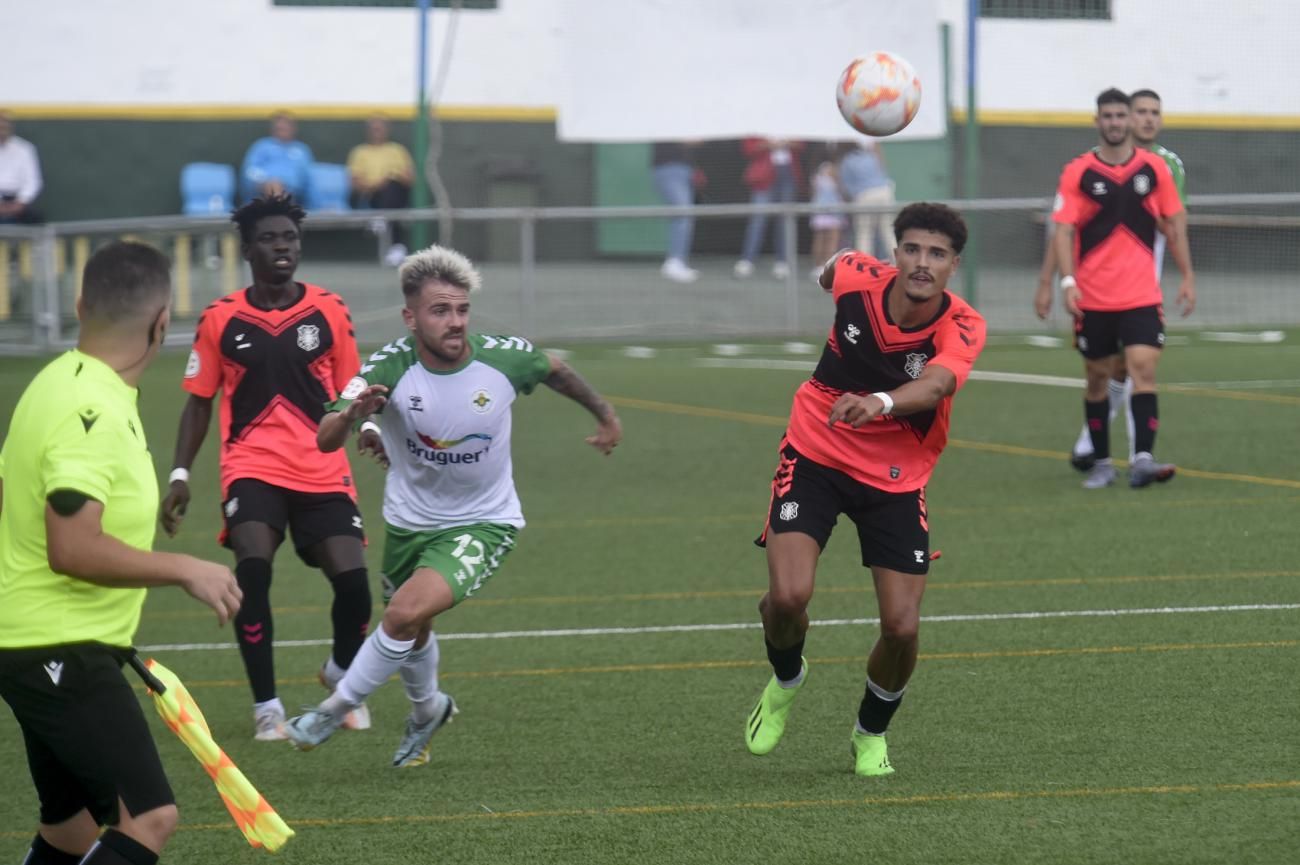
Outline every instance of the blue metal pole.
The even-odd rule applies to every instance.
[[[412,207],[425,208],[429,204],[425,170],[428,147],[429,111],[427,96],[428,38],[428,22],[431,0],[418,0],[417,29],[417,95],[413,141],[415,174],[412,190]],[[413,249],[421,249],[428,245],[426,226],[420,221],[412,226],[411,238]]]

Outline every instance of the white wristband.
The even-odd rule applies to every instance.
[[[168,480],[169,485],[176,482],[188,483],[190,475],[189,469],[178,467],[173,469],[169,475]]]
[[[1065,275],[1060,278],[1059,283],[1059,288],[1063,291],[1078,287],[1074,275]]]
[[[876,392],[871,395],[882,401],[883,405],[882,415],[892,414],[894,406],[894,400],[887,392]]]
[[[374,431],[377,434],[381,434],[381,429],[376,423],[368,419],[367,421],[363,422],[359,428],[359,432],[364,432],[368,430]]]

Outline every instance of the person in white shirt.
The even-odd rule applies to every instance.
[[[33,205],[43,186],[42,176],[36,149],[29,141],[15,135],[12,117],[7,111],[0,110],[0,223],[36,223],[41,221]]]

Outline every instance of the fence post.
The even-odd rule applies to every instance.
[[[521,218],[520,227],[521,287],[521,321],[523,333],[531,339],[536,338],[536,218],[529,210]]]
[[[173,263],[175,272],[174,284],[175,288],[175,312],[177,316],[188,317],[192,314],[193,309],[192,298],[191,247],[191,236],[186,233],[176,234],[174,241]]]
[[[61,342],[61,305],[59,277],[62,242],[52,227],[45,226],[36,242],[33,296],[34,300],[43,293],[43,305],[38,313],[34,302],[33,326],[35,342],[48,350],[56,349]]]
[[[792,337],[799,332],[798,281],[797,216],[789,211],[782,213],[782,223],[780,227],[784,238],[785,260],[787,271],[785,282],[786,291],[787,331]]]
[[[0,240],[0,321],[7,321],[11,315],[10,274],[10,245],[8,241]]]

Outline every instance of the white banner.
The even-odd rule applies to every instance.
[[[910,61],[923,85],[920,114],[897,138],[935,138],[945,134],[941,35],[935,0],[615,0],[562,0],[559,66],[564,76],[560,90],[558,128],[560,139],[582,141],[627,141],[737,138],[752,135],[811,140],[850,139],[858,136],[839,115],[834,95],[838,76],[853,58],[878,50],[895,52]]]

